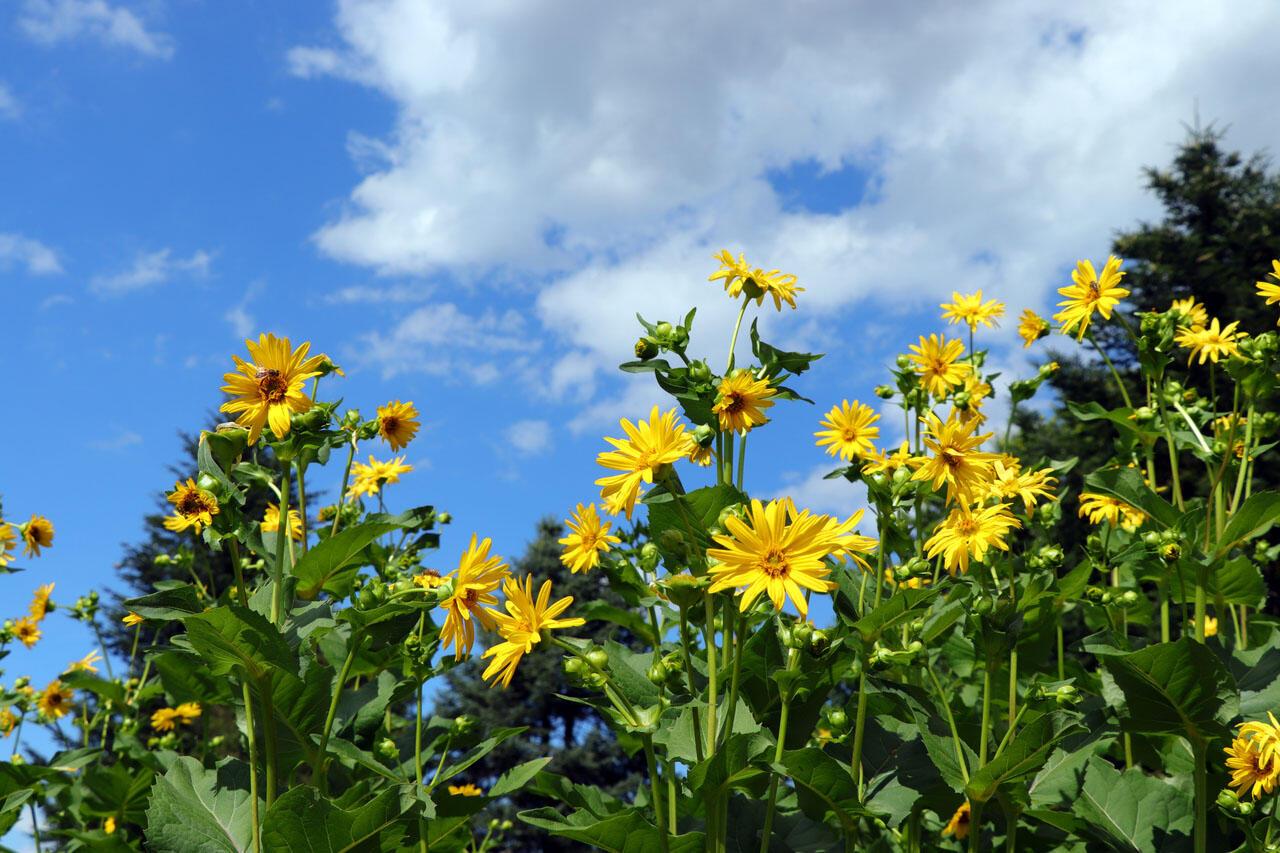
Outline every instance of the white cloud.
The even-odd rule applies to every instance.
[[[247,338],[251,336],[255,328],[256,322],[254,317],[248,313],[246,303],[241,303],[234,306],[224,314],[224,318],[231,327],[234,335],[238,338]]]
[[[80,39],[88,39],[110,46],[131,49],[145,56],[163,59],[170,59],[174,52],[173,39],[166,34],[150,30],[136,14],[123,6],[110,4],[102,0],[26,0],[17,24],[29,39],[40,44],[49,45]]]
[[[539,342],[529,334],[524,316],[513,309],[501,312],[490,309],[478,314],[470,314],[453,303],[436,303],[417,308],[402,319],[387,333],[375,332],[364,336],[358,347],[351,351],[350,359],[357,363],[371,364],[379,368],[386,379],[407,372],[419,372],[443,376],[448,375],[482,384],[494,381],[505,371],[524,370],[527,363],[526,354],[538,350]]]
[[[30,275],[44,275],[60,273],[63,271],[58,255],[52,248],[38,241],[19,234],[0,232],[0,270],[7,270],[16,266],[23,267]]]
[[[825,479],[826,475],[839,466],[839,462],[834,460],[803,473],[792,472],[783,476],[783,481],[773,494],[773,498],[791,497],[798,507],[845,518],[857,510],[866,508],[866,486],[861,483],[852,483],[843,478]]]
[[[17,99],[5,83],[0,82],[0,119],[17,119],[21,113],[21,106]]]
[[[89,447],[96,450],[111,452],[117,452],[133,446],[141,444],[143,440],[142,436],[135,432],[121,429],[113,435],[93,439],[88,442]]]
[[[90,283],[90,288],[94,293],[104,296],[117,296],[169,282],[178,277],[205,277],[209,274],[213,255],[203,250],[198,250],[187,258],[174,257],[170,247],[156,251],[139,253],[131,267],[118,273],[95,276]]]
[[[521,456],[530,456],[540,454],[550,449],[552,441],[552,433],[550,424],[544,420],[522,420],[512,424],[505,432],[505,444]]]
[[[526,307],[526,291],[492,287],[491,279],[536,281],[533,314],[543,329],[526,328],[523,338],[546,338],[555,395],[589,387],[581,423],[601,420],[613,405],[597,401],[599,375],[627,357],[636,334],[633,312],[670,319],[697,303],[699,326],[727,327],[732,307],[707,280],[711,252],[725,245],[764,265],[795,272],[804,288],[798,320],[866,325],[888,313],[933,306],[953,289],[982,288],[1009,301],[1013,316],[1024,304],[1044,309],[1066,266],[1078,258],[1105,256],[1113,231],[1157,210],[1141,184],[1141,167],[1165,160],[1194,107],[1232,129],[1228,144],[1254,151],[1280,137],[1280,116],[1257,69],[1271,69],[1280,5],[1263,2],[1086,2],[1065,7],[1006,3],[902,5],[814,1],[800,15],[786,4],[657,2],[632,6],[341,0],[334,44],[296,48],[288,57],[293,72],[304,77],[335,76],[375,88],[398,106],[396,129],[384,140],[351,145],[365,173],[341,213],[314,236],[322,252],[388,274],[448,274],[498,295],[498,311]],[[809,161],[826,170],[859,169],[873,185],[870,197],[806,210],[770,181],[775,171]],[[789,310],[775,331],[795,335]],[[1012,320],[1000,334],[1012,340]]]
[[[406,283],[387,286],[359,285],[344,287],[326,296],[324,301],[329,304],[383,303],[394,304],[401,304],[427,301],[433,289],[421,284],[412,284]]]

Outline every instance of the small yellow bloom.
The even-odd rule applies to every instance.
[[[114,816],[108,816],[105,820],[103,826],[103,831],[108,835],[116,833],[117,825],[116,820]]]
[[[164,519],[165,528],[175,532],[193,528],[195,533],[199,534],[203,526],[212,525],[212,516],[219,513],[219,507],[215,497],[211,492],[199,488],[191,477],[185,483],[178,481],[175,485],[175,491],[166,498],[174,507],[174,514]]]
[[[965,423],[952,417],[945,422],[929,411],[922,420],[926,427],[924,443],[934,454],[913,474],[913,479],[929,481],[934,490],[947,486],[947,501],[968,504],[985,492],[993,476],[992,467],[997,455],[977,449],[992,433],[972,435],[977,422]]]
[[[970,803],[966,800],[955,812],[942,831],[943,836],[953,836],[959,840],[964,840],[970,832],[971,812]]]
[[[43,635],[38,625],[38,620],[27,615],[14,621],[13,634],[27,649],[33,648]]]
[[[647,421],[641,420],[634,424],[626,418],[619,421],[627,439],[604,438],[616,449],[599,453],[596,462],[605,468],[620,472],[596,480],[595,484],[601,487],[601,495],[607,512],[615,515],[624,512],[629,520],[639,497],[642,483],[651,483],[664,466],[672,464],[688,455],[693,444],[684,424],[679,422],[674,408],[660,414],[656,404],[652,409]]]
[[[771,295],[775,303],[776,310],[780,311],[784,301],[795,310],[795,294],[805,290],[795,284],[796,276],[782,273],[776,269],[767,272],[759,268],[752,268],[741,253],[736,260],[727,250],[723,250],[713,257],[721,263],[721,268],[709,277],[709,281],[723,280],[725,290],[733,299],[744,294],[748,300],[754,298],[760,306],[766,294]]]
[[[476,797],[483,796],[483,791],[478,787],[471,783],[460,785],[447,785],[449,794],[456,796]]]
[[[1034,471],[1022,472],[1018,461],[1012,457],[1006,456],[993,462],[993,478],[990,485],[989,497],[1000,501],[1021,499],[1028,514],[1035,508],[1040,499],[1056,500],[1051,491],[1057,483],[1057,478],[1052,475],[1053,469],[1045,468]]]
[[[80,672],[97,673],[97,669],[96,664],[102,660],[101,656],[95,649],[80,659],[69,664],[67,670],[69,672]]]
[[[917,462],[921,463],[925,460],[917,460],[911,455],[909,442],[904,440],[892,454],[877,450],[866,457],[866,463],[862,469],[864,474],[886,473],[891,474],[900,468],[914,466]]]
[[[880,428],[872,425],[881,418],[869,407],[855,400],[852,404],[844,399],[841,404],[832,408],[820,422],[824,429],[814,433],[819,447],[825,446],[828,454],[850,462],[855,457],[864,457],[874,452],[873,441],[879,438]]]
[[[18,534],[15,530],[14,526],[0,518],[0,568],[4,568],[14,559],[13,554],[17,546]]]
[[[509,577],[504,581],[505,613],[491,610],[487,612],[504,641],[484,651],[483,658],[493,658],[481,676],[485,680],[508,687],[523,656],[531,652],[533,647],[541,641],[543,631],[573,627],[586,624],[583,618],[558,618],[573,602],[573,596],[566,596],[551,604],[552,585],[549,580],[543,582],[535,599],[533,575],[527,574],[523,584]]]
[[[1087,518],[1093,525],[1099,525],[1105,521],[1113,526],[1118,526],[1130,533],[1135,532],[1147,518],[1144,512],[1124,502],[1112,497],[1095,493],[1082,492],[1079,496],[1079,516]]]
[[[56,720],[70,712],[73,695],[72,690],[63,686],[60,680],[55,679],[41,693],[37,703],[38,710],[48,719]]]
[[[379,434],[390,445],[393,452],[398,451],[412,441],[419,429],[418,412],[412,402],[403,403],[398,400],[378,408]]]
[[[0,736],[7,737],[12,733],[20,719],[18,715],[14,714],[11,708],[7,706],[0,710]]]
[[[1180,329],[1174,338],[1178,345],[1191,351],[1188,360],[1189,365],[1198,354],[1200,364],[1204,364],[1206,359],[1216,364],[1220,358],[1233,356],[1239,353],[1238,342],[1246,336],[1243,332],[1237,332],[1238,321],[1233,322],[1224,327],[1220,327],[1218,318],[1213,318],[1207,326]]]
[[[566,520],[566,524],[571,532],[565,537],[558,540],[564,549],[559,560],[575,574],[593,569],[599,565],[601,554],[608,553],[613,545],[620,544],[620,538],[609,533],[613,522],[600,520],[596,506],[593,502],[587,505],[578,504],[572,518]]]
[[[1269,723],[1251,721],[1239,725],[1237,736],[1229,747],[1223,748],[1228,757],[1224,763],[1231,776],[1229,787],[1236,789],[1237,796],[1245,796],[1246,790],[1251,798],[1257,799],[1260,794],[1271,794],[1280,780],[1280,728],[1273,714],[1268,713]]]
[[[37,622],[43,621],[49,609],[50,597],[55,586],[54,582],[40,586],[36,590],[29,608],[29,616]]]
[[[1218,635],[1219,622],[1216,617],[1206,615],[1204,621],[1204,631],[1205,637],[1212,637]]]
[[[1194,295],[1182,299],[1176,299],[1172,301],[1169,310],[1179,315],[1181,319],[1185,321],[1184,325],[1194,328],[1203,327],[1210,321],[1204,305],[1196,302]]]
[[[280,520],[280,510],[277,504],[268,502],[261,524],[262,532],[278,532]],[[301,540],[303,533],[301,518],[297,510],[290,508],[288,512],[289,528],[289,537],[296,541]]]
[[[30,520],[20,527],[25,544],[24,555],[29,557],[41,555],[41,548],[51,547],[54,537],[54,528],[50,520],[37,514],[33,514]]]
[[[171,708],[166,707],[157,710],[152,714],[150,722],[153,729],[160,732],[165,732],[174,730],[179,716],[176,710]]]
[[[146,620],[136,612],[130,611],[126,615],[122,620],[123,624],[130,627],[141,624]]]
[[[178,705],[174,710],[181,723],[185,725],[191,725],[201,716],[202,712],[200,704],[196,702],[185,702]]]
[[[704,446],[694,443],[687,457],[688,461],[700,467],[710,467],[715,457],[714,452],[710,446]]]
[[[440,586],[445,582],[445,578],[441,575],[439,571],[432,569],[428,569],[413,576],[413,583],[427,590],[435,589]]]
[[[766,423],[767,418],[762,411],[775,404],[771,398],[775,393],[766,380],[756,378],[750,370],[737,371],[722,380],[719,386],[717,400],[712,410],[718,417],[721,430],[744,434],[754,427]]]
[[[966,295],[953,291],[952,302],[939,305],[943,310],[942,318],[948,320],[949,324],[967,323],[971,331],[976,331],[979,324],[989,328],[996,325],[995,320],[1004,315],[1005,305],[994,298],[983,303],[983,292],[980,288],[975,293]]]
[[[447,612],[440,633],[443,648],[455,647],[455,659],[461,659],[469,653],[474,641],[476,621],[486,630],[493,630],[496,623],[486,605],[497,605],[497,598],[492,594],[510,574],[508,568],[500,556],[490,556],[491,539],[487,538],[477,544],[477,536],[473,534],[467,551],[461,556],[458,569],[451,576],[453,593],[438,605]]]
[[[927,339],[921,335],[919,345],[909,345],[911,352],[907,357],[913,362],[915,371],[920,377],[921,385],[938,398],[945,397],[951,390],[953,386],[961,384],[971,369],[970,364],[957,362],[964,352],[964,344],[958,339],[943,339],[936,335],[931,334]]]
[[[1037,340],[1047,335],[1050,327],[1048,321],[1041,317],[1034,311],[1028,308],[1022,311],[1018,328],[1018,333],[1024,341],[1024,348],[1028,348]]]
[[[1274,279],[1276,282],[1256,281],[1257,295],[1264,297],[1268,306],[1280,302],[1280,260],[1272,260],[1273,268],[1271,272],[1267,273],[1267,277]]]
[[[951,575],[968,573],[971,558],[978,562],[985,562],[990,548],[1007,551],[1009,547],[1004,539],[1010,531],[1022,527],[1004,503],[972,509],[962,507],[953,509],[945,520],[939,524],[933,535],[925,544],[926,555],[931,559],[942,553],[944,560],[944,566]]]
[[[398,483],[401,475],[414,471],[413,466],[405,463],[403,455],[384,462],[377,460],[370,454],[368,464],[357,462],[352,465],[353,482],[347,492],[353,501],[361,496],[377,494],[384,485]]]
[[[249,444],[255,444],[267,424],[277,439],[286,438],[291,428],[290,418],[293,413],[303,413],[311,409],[313,402],[304,392],[305,382],[318,374],[326,358],[322,355],[307,358],[311,343],[305,342],[294,349],[289,338],[278,338],[271,334],[262,334],[257,341],[245,340],[252,362],[246,362],[232,355],[238,371],[224,374],[225,385],[220,389],[234,398],[221,406],[221,411],[237,414],[236,422],[249,430]]]
[[[1119,286],[1125,273],[1120,270],[1122,260],[1111,255],[1107,260],[1100,277],[1096,272],[1090,260],[1080,260],[1072,274],[1073,284],[1059,289],[1058,293],[1067,298],[1058,303],[1063,310],[1054,315],[1054,320],[1061,323],[1061,331],[1066,334],[1076,331],[1078,340],[1083,340],[1095,311],[1109,321],[1115,306],[1131,292]]]

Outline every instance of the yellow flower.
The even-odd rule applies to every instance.
[[[377,409],[380,436],[390,445],[393,452],[402,449],[412,441],[420,427],[420,423],[415,419],[420,415],[412,402],[404,403],[398,400]]]
[[[508,568],[501,557],[488,555],[492,542],[488,537],[478,544],[474,533],[467,551],[461,556],[458,569],[451,576],[452,592],[439,606],[446,611],[446,617],[440,632],[443,648],[455,647],[455,658],[460,659],[469,653],[474,641],[475,631],[474,622],[478,621],[485,630],[493,630],[496,623],[484,605],[497,605],[497,598],[492,594],[509,574]]]
[[[191,725],[201,716],[202,710],[200,704],[196,702],[185,702],[178,705],[174,710],[181,723],[185,725]]]
[[[428,569],[414,575],[412,579],[413,583],[427,590],[435,589],[443,584],[445,580],[441,575],[439,571],[432,569]]]
[[[595,484],[601,487],[601,494],[607,512],[615,515],[625,511],[626,517],[630,518],[640,494],[641,483],[651,483],[663,467],[687,456],[693,443],[683,423],[678,422],[675,408],[659,415],[659,408],[655,404],[647,420],[633,424],[625,418],[619,422],[626,435],[626,439],[604,438],[616,449],[599,453],[597,463],[608,469],[622,472],[595,480]]]
[[[1194,328],[1205,326],[1209,320],[1207,312],[1204,306],[1196,301],[1194,296],[1190,296],[1183,299],[1176,299],[1172,301],[1169,310],[1181,316],[1186,322],[1185,324]]]
[[[754,298],[760,306],[766,294],[772,295],[776,308],[779,312],[784,301],[792,308],[796,307],[795,294],[805,289],[796,285],[796,276],[782,273],[776,269],[766,272],[762,269],[750,267],[741,253],[736,260],[726,249],[713,257],[721,263],[721,268],[709,277],[709,281],[724,280],[725,291],[734,299],[745,293],[747,300]]]
[[[989,549],[1009,550],[1004,538],[1013,529],[1021,527],[1017,519],[1012,516],[1006,504],[996,504],[991,506],[973,509],[961,507],[952,510],[946,519],[938,525],[932,537],[925,543],[926,555],[931,559],[942,553],[945,567],[951,575],[968,573],[970,558],[978,562],[985,562]]]
[[[1237,796],[1245,796],[1246,790],[1251,798],[1257,799],[1260,793],[1270,794],[1274,791],[1280,778],[1280,759],[1276,754],[1276,742],[1280,734],[1273,725],[1257,722],[1250,722],[1239,725],[1237,736],[1229,747],[1223,748],[1228,757],[1224,765],[1231,775],[1228,785],[1236,790]],[[1269,716],[1274,724],[1275,718],[1269,712]]]
[[[1023,501],[1025,510],[1028,514],[1034,509],[1040,499],[1055,500],[1051,491],[1057,483],[1057,478],[1053,476],[1051,467],[1023,473],[1016,459],[1006,456],[993,462],[993,476],[988,497],[1001,501],[1019,498]]]
[[[582,618],[557,619],[573,602],[572,596],[566,596],[551,604],[552,583],[548,580],[543,582],[535,600],[532,574],[527,574],[523,584],[509,577],[503,583],[506,613],[487,611],[504,641],[484,651],[483,658],[493,658],[483,673],[482,678],[487,681],[493,679],[493,684],[501,683],[504,688],[508,687],[523,656],[531,652],[533,647],[542,640],[541,632],[579,626],[586,623]]]
[[[413,471],[413,466],[404,462],[403,455],[384,462],[378,461],[370,454],[368,464],[357,462],[352,465],[353,481],[348,491],[352,501],[364,495],[373,495],[378,493],[384,485],[398,483],[400,476]]]
[[[1204,619],[1204,631],[1205,637],[1210,637],[1218,635],[1219,623],[1218,618],[1206,615]]]
[[[1037,340],[1048,334],[1049,330],[1049,323],[1030,308],[1023,310],[1018,327],[1018,333],[1024,341],[1024,348],[1028,348]]]
[[[613,522],[600,520],[596,507],[593,503],[588,505],[578,504],[573,517],[565,521],[571,532],[558,542],[565,548],[559,560],[575,574],[592,569],[599,565],[601,554],[609,552],[611,545],[621,543],[620,538],[609,533]]]
[[[13,626],[13,635],[28,649],[32,648],[40,640],[42,633],[38,626],[38,620],[28,616],[15,620]]]
[[[38,587],[33,595],[32,601],[29,607],[29,616],[37,622],[43,620],[49,609],[50,597],[55,586],[54,582]]]
[[[1106,522],[1132,533],[1146,520],[1145,514],[1140,510],[1124,502],[1112,497],[1095,493],[1082,492],[1079,496],[1079,516],[1088,518],[1091,524],[1097,525]]]
[[[471,782],[463,785],[448,785],[448,791],[450,795],[473,797],[483,796],[483,791]]]
[[[1261,281],[1256,281],[1257,291],[1257,295],[1264,297],[1268,306],[1280,302],[1280,260],[1272,260],[1273,270],[1269,273],[1267,273],[1267,277],[1275,279],[1276,283]]]
[[[1096,310],[1105,319],[1110,320],[1114,307],[1131,292],[1118,286],[1125,273],[1119,270],[1123,260],[1111,255],[1104,266],[1101,276],[1097,274],[1090,260],[1080,260],[1072,274],[1073,284],[1059,289],[1059,294],[1067,298],[1057,304],[1064,309],[1054,315],[1054,320],[1061,323],[1061,330],[1065,335],[1077,330],[1077,340],[1082,340]]]
[[[133,626],[142,624],[145,620],[145,619],[135,612],[129,611],[124,618],[123,616],[122,622],[127,626]]]
[[[942,318],[948,320],[949,324],[967,323],[971,331],[975,331],[979,324],[989,328],[998,324],[994,321],[1005,313],[1005,305],[994,298],[983,303],[983,292],[980,288],[973,294],[963,295],[953,290],[952,303],[943,303],[939,306],[943,309]]]
[[[848,529],[824,515],[797,514],[790,499],[780,499],[764,505],[758,500],[752,500],[747,521],[729,515],[724,521],[728,534],[716,534],[713,539],[722,547],[710,549],[706,554],[719,562],[709,568],[714,581],[707,592],[714,593],[724,589],[746,587],[741,595],[740,610],[746,611],[761,593],[766,593],[776,610],[781,610],[788,597],[803,618],[808,615],[804,589],[824,593],[834,587],[826,578],[831,573],[825,557],[841,552],[846,543],[844,537],[857,521],[846,522]]]
[[[159,709],[152,714],[150,723],[153,729],[161,732],[165,732],[174,730],[179,715],[175,709],[166,707]]]
[[[815,432],[817,447],[825,446],[828,454],[850,462],[855,456],[863,457],[874,452],[873,441],[879,438],[880,429],[872,424],[881,418],[869,407],[856,401],[851,404],[845,399],[840,405],[832,408],[820,423],[826,429]]]
[[[80,672],[97,673],[97,669],[96,664],[102,660],[101,655],[95,650],[85,655],[83,658],[70,664],[67,669],[68,672]]]
[[[73,693],[71,689],[63,686],[60,680],[55,679],[41,693],[37,703],[40,713],[50,720],[56,720],[70,712]]]
[[[20,719],[18,715],[14,714],[10,707],[5,707],[0,712],[0,736],[6,737],[10,735],[16,726]]]
[[[863,474],[887,473],[891,474],[902,467],[914,465],[916,461],[910,451],[909,441],[904,440],[893,454],[887,454],[882,451],[875,451],[866,457],[867,462],[863,469]]]
[[[51,547],[54,537],[54,528],[50,520],[37,514],[33,514],[30,520],[20,527],[25,544],[24,555],[29,557],[41,555],[41,548]]]
[[[946,836],[950,835],[959,840],[964,840],[968,835],[970,830],[971,812],[970,803],[966,800],[955,812],[942,831],[942,835]]]
[[[723,431],[745,433],[755,426],[768,422],[762,410],[772,406],[774,390],[769,387],[767,380],[755,378],[750,370],[739,370],[722,380],[719,386],[717,400],[712,410],[718,416],[720,427]]]
[[[307,358],[311,343],[305,342],[293,350],[290,338],[278,338],[271,334],[262,334],[256,342],[247,339],[245,343],[252,360],[248,363],[233,355],[238,372],[224,374],[225,385],[220,389],[235,398],[221,406],[221,411],[239,414],[235,421],[249,430],[249,444],[255,444],[267,424],[277,439],[283,439],[291,431],[290,417],[292,413],[302,413],[311,409],[313,402],[303,391],[306,381],[317,375],[326,359],[323,355]]]
[[[261,524],[262,532],[278,532],[280,519],[280,510],[277,504],[268,502]],[[303,534],[301,517],[297,511],[291,507],[288,511],[289,531],[290,538],[294,540],[301,540]]]
[[[103,832],[109,835],[115,833],[117,828],[116,820],[114,816],[108,816],[105,820],[103,826]]]
[[[965,345],[958,339],[942,339],[932,333],[927,339],[921,335],[919,345],[910,345],[909,349],[913,352],[908,357],[914,364],[914,371],[920,375],[920,384],[939,399],[949,393],[953,386],[960,384],[971,369],[970,365],[956,361],[963,355]]]
[[[196,534],[200,533],[203,526],[212,525],[212,516],[219,513],[219,506],[213,494],[198,487],[191,477],[184,483],[180,481],[175,483],[175,491],[166,498],[174,507],[176,513],[164,519],[165,528],[172,531],[182,531],[193,527]]]
[[[1182,347],[1190,350],[1188,365],[1198,355],[1200,364],[1204,364],[1207,359],[1216,364],[1221,357],[1230,357],[1238,354],[1238,342],[1245,337],[1244,333],[1236,331],[1238,320],[1220,328],[1218,318],[1213,318],[1208,326],[1179,329],[1175,337],[1176,342]]]
[[[927,426],[923,442],[935,454],[925,461],[915,473],[912,479],[929,481],[935,491],[945,483],[947,487],[947,501],[969,503],[984,492],[992,478],[992,464],[998,455],[976,449],[992,434],[972,435],[976,422],[964,423],[953,418],[943,422],[930,411],[921,421]]]
[[[0,568],[7,566],[13,559],[13,552],[16,548],[18,536],[15,530],[14,526],[0,518]]]
[[[687,457],[688,461],[700,467],[708,467],[711,465],[715,455],[711,447],[699,445],[694,443]]]

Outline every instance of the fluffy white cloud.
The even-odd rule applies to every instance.
[[[52,248],[38,241],[20,234],[0,232],[0,270],[7,270],[16,266],[25,268],[26,272],[33,275],[45,275],[63,272],[58,255]]]
[[[169,282],[178,277],[204,277],[209,274],[213,256],[204,250],[197,250],[188,258],[174,257],[172,249],[166,248],[152,252],[142,252],[137,255],[132,266],[117,273],[95,276],[90,280],[90,288],[94,293],[104,296],[117,296]]]
[[[417,372],[459,378],[482,384],[494,381],[505,370],[524,370],[527,363],[526,353],[538,349],[537,339],[530,337],[524,315],[513,309],[503,311],[487,310],[478,314],[470,314],[453,303],[436,303],[417,308],[404,317],[388,332],[376,332],[366,335],[348,355],[355,364],[370,364],[379,368],[386,379],[402,373]]]
[[[552,442],[552,433],[550,424],[544,420],[521,420],[508,427],[504,434],[506,445],[520,455],[525,456],[537,455],[550,449]]]
[[[26,0],[18,20],[18,28],[31,40],[46,46],[79,39],[90,39],[110,46],[131,49],[145,56],[163,59],[171,58],[174,52],[173,39],[166,34],[150,30],[136,14],[123,6],[109,4],[103,0]]]
[[[1214,3],[1087,2],[1076,4],[894,4],[813,2],[800,15],[788,4],[658,2],[631,6],[341,0],[333,44],[298,47],[288,57],[295,74],[337,76],[374,88],[397,104],[398,120],[388,139],[358,146],[364,175],[341,214],[315,235],[324,253],[387,273],[428,274],[443,270],[481,288],[525,274],[537,283],[533,312],[554,344],[559,390],[594,388],[595,373],[627,358],[636,312],[671,318],[689,304],[700,304],[699,323],[729,323],[731,308],[706,280],[712,251],[725,244],[762,264],[795,272],[806,289],[798,316],[837,322],[860,303],[859,325],[883,313],[934,304],[953,289],[985,288],[1011,305],[1044,307],[1068,263],[1105,254],[1113,230],[1156,211],[1141,185],[1141,167],[1165,159],[1193,110],[1231,127],[1230,144],[1253,151],[1280,136],[1280,117],[1256,69],[1271,67],[1280,6],[1260,0]],[[839,196],[817,199],[777,178],[797,166],[841,176]],[[525,306],[527,289],[492,288],[499,306]]]
[[[18,118],[21,112],[21,106],[17,99],[5,83],[0,82],[0,119],[14,119]]]

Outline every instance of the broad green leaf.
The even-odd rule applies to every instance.
[[[417,530],[430,528],[434,523],[435,517],[434,508],[428,504],[408,509],[398,514],[380,513],[371,513],[363,519],[365,524],[389,524],[399,529]]]
[[[1118,408],[1114,410],[1106,409],[1096,402],[1082,404],[1069,401],[1065,404],[1075,418],[1083,422],[1089,422],[1103,420],[1109,421],[1124,432],[1138,434],[1140,431],[1136,423],[1132,418],[1132,410],[1127,408]]]
[[[707,530],[716,523],[722,510],[733,504],[746,502],[747,497],[730,485],[718,485],[701,488],[674,499],[669,494],[660,493],[656,496],[668,498],[659,503],[647,503],[651,538],[670,565],[684,565],[690,551],[704,550],[714,546]],[[689,543],[691,526],[694,541]],[[675,541],[682,543],[682,547],[674,546]]]
[[[231,686],[225,678],[216,677],[200,664],[199,659],[189,651],[167,651],[150,658],[153,669],[159,676],[164,692],[173,699],[174,703],[193,701],[208,703],[218,702],[223,703],[230,701],[233,695]]]
[[[341,531],[336,535],[320,543],[303,555],[293,567],[293,574],[297,579],[296,594],[306,600],[314,599],[322,590],[338,598],[344,598],[350,594],[356,574],[360,567],[358,559],[369,544],[380,536],[397,529],[395,524],[365,522]]]
[[[352,808],[343,808],[313,787],[300,785],[282,794],[267,811],[263,821],[262,842],[264,850],[294,853],[346,853],[357,850],[380,849],[385,844],[395,844],[405,831],[405,808],[398,789],[388,788],[369,801]]]
[[[1125,695],[1128,713],[1124,726],[1133,732],[1180,735],[1202,743],[1226,730],[1224,724],[1234,717],[1238,711],[1239,699],[1235,683],[1226,667],[1210,649],[1189,637],[1184,637],[1175,642],[1158,644],[1132,653],[1095,652]]]
[[[715,802],[724,792],[734,789],[745,788],[750,784],[762,782],[767,775],[763,762],[774,747],[769,737],[760,733],[731,735],[712,756],[690,768],[687,779],[691,789],[696,791],[708,802]]]
[[[1068,807],[1078,797],[1083,783],[1085,768],[1091,756],[1111,743],[1113,739],[1109,737],[1068,750],[1062,746],[1055,748],[1029,785],[1028,791],[1032,808]]]
[[[490,736],[471,748],[459,759],[444,766],[433,779],[433,787],[436,787],[465,770],[485,756],[503,742],[525,731],[527,727],[510,727],[495,730]]]
[[[814,820],[824,823],[828,815],[834,816],[845,832],[851,835],[856,833],[859,817],[876,817],[858,802],[854,783],[847,763],[843,764],[820,749],[809,747],[801,749],[784,751],[781,763],[774,766],[774,771],[790,778],[795,785],[800,809]]]
[[[516,792],[522,788],[548,765],[552,759],[548,757],[544,757],[525,762],[506,771],[489,790],[485,796],[494,799]]]
[[[1096,471],[1085,479],[1085,490],[1115,497],[1143,511],[1156,523],[1162,527],[1171,527],[1177,524],[1180,514],[1174,507],[1154,492],[1145,484],[1139,471],[1134,468],[1111,468]]]
[[[1259,607],[1267,594],[1266,583],[1259,569],[1248,557],[1239,556],[1218,564],[1217,569],[1208,571],[1207,595],[1212,602],[1220,596],[1225,603],[1242,604],[1252,607]],[[1170,583],[1171,600],[1176,603],[1190,603],[1194,601],[1195,568],[1193,562],[1185,557],[1178,564],[1178,570],[1181,574],[1180,582]]]
[[[1181,786],[1148,776],[1139,767],[1120,772],[1102,758],[1093,755],[1088,763],[1080,796],[1073,804],[1073,811],[1106,840],[1111,848],[1139,853],[1163,853],[1175,846],[1171,834],[1191,835],[1194,812],[1188,779],[1183,778]]]
[[[657,703],[658,689],[648,678],[648,670],[653,661],[652,652],[636,652],[614,641],[609,641],[603,645],[609,656],[607,668],[615,686],[624,697],[637,707],[647,707]]]
[[[123,608],[137,613],[147,619],[169,620],[180,619],[190,614],[197,613],[204,609],[195,586],[188,584],[180,584],[140,597],[123,602]]]
[[[298,659],[275,626],[257,612],[235,605],[226,605],[187,617],[183,620],[187,630],[187,637],[192,646],[202,657],[213,675],[228,675],[238,668],[243,669],[253,679],[261,679],[273,668],[295,673],[298,669]]]
[[[584,619],[588,622],[597,621],[609,622],[624,628],[649,646],[656,642],[651,626],[643,615],[633,610],[617,607],[599,599],[585,601],[581,606],[575,607],[573,615]]]
[[[243,762],[227,759],[215,770],[206,769],[193,758],[182,755],[154,785],[147,814],[146,836],[149,849],[162,853],[190,853],[197,850],[212,853],[241,853],[252,847],[252,804],[250,798],[248,768]]]
[[[545,807],[519,813],[519,818],[530,825],[543,829],[554,835],[580,842],[610,853],[649,853],[661,849],[661,833],[635,806],[605,818],[600,818],[585,810],[579,810],[563,815],[554,808]],[[704,848],[704,837],[702,833],[688,833],[669,838],[670,853],[700,853]]]
[[[126,704],[124,686],[120,683],[103,679],[89,673],[81,671],[66,673],[60,678],[64,685],[78,690],[84,690],[93,693],[103,700],[114,703],[118,707],[122,707]]]
[[[1217,558],[1223,556],[1234,547],[1250,540],[1266,532],[1280,517],[1280,493],[1273,491],[1264,491],[1253,494],[1241,504],[1228,520],[1222,535],[1214,546],[1213,557]]]
[[[1061,712],[1043,715],[1023,725],[990,762],[973,772],[964,790],[970,802],[984,803],[993,798],[1001,785],[1035,772],[1043,766],[1057,743],[1077,728],[1076,721]]]
[[[919,613],[927,608],[939,592],[939,588],[930,588],[920,589],[906,589],[898,591],[865,616],[854,623],[853,627],[861,634],[864,642],[871,643],[878,639],[884,632],[897,625],[915,618]]]

